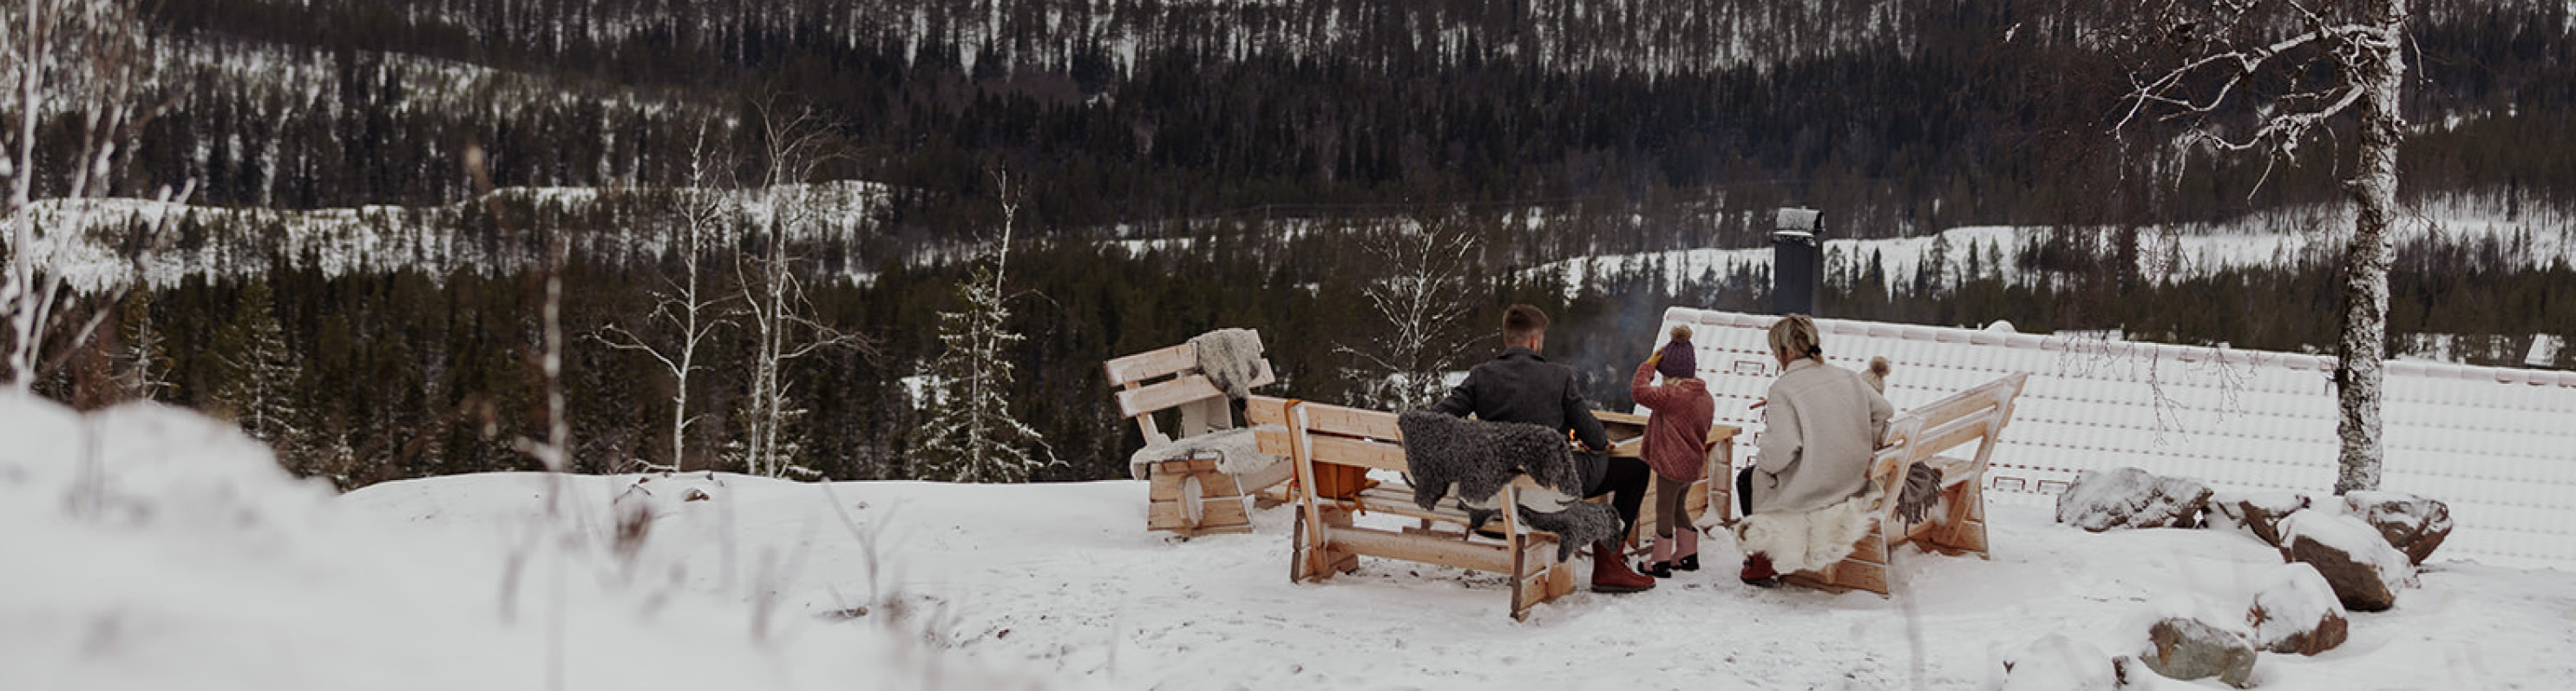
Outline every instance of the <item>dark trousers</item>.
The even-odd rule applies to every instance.
[[[1633,533],[1653,470],[1639,458],[1608,457],[1602,477],[1586,492],[1586,499],[1609,493],[1613,508],[1622,519],[1622,536]]]
[[[1748,467],[1741,471],[1735,478],[1736,497],[1742,510],[1738,516],[1748,516],[1752,513],[1751,506],[1751,484],[1754,468]]]

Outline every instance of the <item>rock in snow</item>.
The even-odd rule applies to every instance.
[[[2386,610],[2394,606],[2399,588],[2415,585],[2414,568],[2404,555],[2382,538],[2378,530],[2359,518],[2316,508],[2294,513],[2280,524],[2284,555],[2291,561],[2311,564],[2321,574],[2347,609],[2366,612]]]
[[[2281,545],[2277,524],[2290,514],[2310,506],[2311,499],[2304,495],[2287,492],[2261,492],[2244,494],[2226,493],[2213,494],[2208,503],[2210,510],[2233,521],[2267,544],[2277,547]]]
[[[2247,614],[2247,622],[2253,629],[2251,639],[2254,646],[2275,653],[2314,655],[2339,646],[2348,638],[2349,626],[2344,609],[2332,588],[2314,566],[2306,563],[2290,563],[2279,567],[2272,582],[2258,591]]]
[[[2190,618],[2167,618],[2158,621],[2149,629],[2149,644],[2140,656],[2140,661],[2158,673],[2171,678],[2185,680],[2216,676],[2223,682],[2238,688],[2250,687],[2252,670],[2259,655],[2241,633],[2229,628]]]
[[[2349,512],[2375,527],[2387,542],[2407,556],[2411,564],[2420,565],[2442,544],[2454,527],[2445,502],[2404,493],[2356,491],[2346,494],[2345,499]]]
[[[2083,471],[2057,501],[2057,520],[2094,532],[2118,528],[2189,527],[2197,524],[2199,514],[2212,491],[2200,482],[2186,478],[2161,478],[2132,466],[2101,471]]]
[[[2072,639],[2062,634],[2051,634],[2007,654],[2002,661],[2007,675],[2002,691],[2111,691],[2120,687],[2119,676],[2113,660],[2099,648]]]

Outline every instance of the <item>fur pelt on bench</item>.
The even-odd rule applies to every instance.
[[[1548,428],[1535,424],[1468,420],[1426,410],[1402,412],[1398,421],[1405,440],[1405,455],[1418,506],[1429,510],[1453,492],[1474,521],[1482,523],[1498,509],[1494,498],[1517,476],[1525,475],[1553,492],[1526,492],[1518,509],[1520,518],[1534,528],[1559,535],[1559,562],[1570,558],[1577,547],[1619,536],[1622,524],[1615,510],[1606,505],[1573,500],[1583,495],[1583,477],[1563,436]]]
[[[1191,459],[1202,454],[1215,456],[1219,472],[1238,476],[1262,471],[1283,460],[1280,456],[1260,452],[1255,430],[1251,428],[1236,428],[1146,446],[1131,455],[1131,473],[1135,479],[1147,479],[1149,465],[1159,462]]]
[[[1743,518],[1735,527],[1739,548],[1748,555],[1758,553],[1768,555],[1773,568],[1781,573],[1818,569],[1840,561],[1852,553],[1854,544],[1872,529],[1871,515],[1885,493],[1874,488],[1865,494],[1813,511],[1756,513]]]
[[[1249,396],[1249,386],[1257,374],[1257,363],[1264,350],[1257,331],[1241,328],[1212,330],[1189,340],[1195,353],[1197,367],[1210,383],[1231,399],[1241,400]]]

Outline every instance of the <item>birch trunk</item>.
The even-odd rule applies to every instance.
[[[2340,455],[2336,494],[2379,488],[2383,456],[2382,411],[2387,314],[2390,296],[2387,276],[2393,256],[2388,233],[2397,212],[2397,157],[2404,126],[2400,100],[2405,66],[2401,42],[2407,11],[2404,0],[2374,0],[2368,18],[2384,33],[2360,55],[2358,79],[2365,90],[2358,104],[2361,142],[2357,174],[2350,184],[2357,208],[2355,229],[2344,253],[2343,325],[2334,380],[2338,383]]]

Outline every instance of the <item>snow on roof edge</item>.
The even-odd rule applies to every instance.
[[[1996,333],[1983,330],[1868,321],[1816,318],[1819,329],[1825,334],[2000,346],[2017,349],[2052,351],[2064,350],[2075,337]],[[2389,359],[2384,370],[2388,376],[2485,381],[2576,388],[2576,372],[2524,369]],[[2157,356],[2188,362],[2216,359],[2230,366],[2260,362],[2297,369],[2332,370],[2337,362],[2332,356],[2146,342],[2127,343]],[[1767,329],[1780,318],[1774,315],[1762,315],[1673,306],[1664,311],[1664,322]]]

